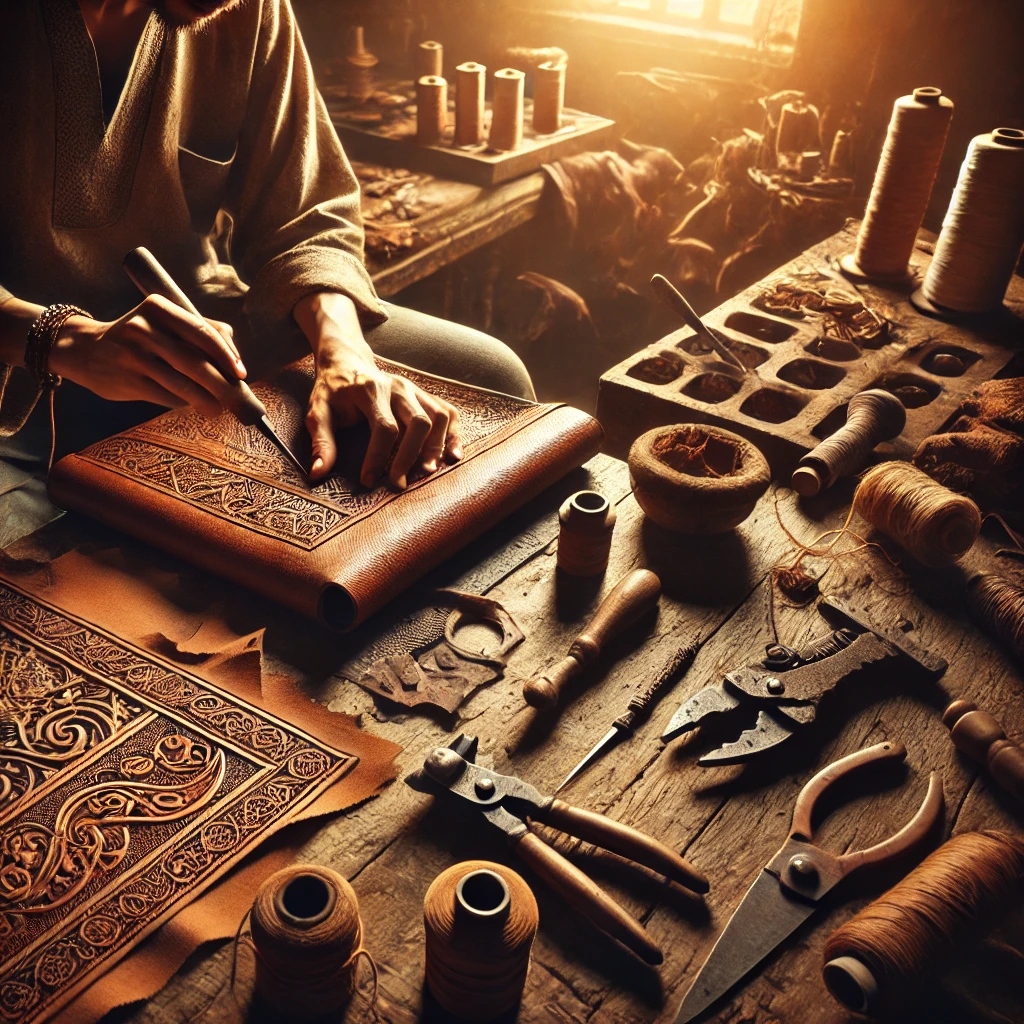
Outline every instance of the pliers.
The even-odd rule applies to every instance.
[[[710,889],[707,877],[672,850],[646,834],[600,814],[583,810],[541,793],[537,789],[515,777],[503,775],[475,764],[477,739],[461,735],[448,747],[437,747],[427,756],[422,769],[405,780],[419,791],[451,793],[480,810],[485,818],[505,833],[511,846],[530,867],[586,918],[652,965],[662,963],[662,952],[651,941],[644,928],[576,866],[545,843],[528,827],[531,822],[540,822],[640,863],[695,892],[705,893]]]

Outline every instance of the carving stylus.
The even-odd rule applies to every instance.
[[[123,266],[129,277],[144,295],[158,294],[199,318],[203,319],[194,305],[146,247],[137,247],[124,257]],[[244,381],[237,378],[224,377],[233,390],[233,400],[229,409],[243,425],[254,426],[283,452],[304,477],[308,472],[274,429],[269,420],[266,408]]]

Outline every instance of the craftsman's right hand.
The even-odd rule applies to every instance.
[[[246,373],[228,324],[198,318],[164,298],[153,294],[116,322],[104,322],[77,315],[65,321],[49,354],[48,370],[78,384],[106,399],[117,401],[145,401],[172,408],[190,405],[205,417],[216,417],[229,405],[234,392],[228,380],[245,378]]]

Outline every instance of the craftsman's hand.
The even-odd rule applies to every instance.
[[[458,411],[452,405],[420,389],[406,379],[380,371],[362,334],[354,303],[345,295],[327,292],[307,296],[295,305],[294,317],[309,340],[315,355],[316,374],[306,419],[314,448],[310,479],[316,481],[327,475],[335,464],[337,452],[334,430],[366,419],[372,432],[360,473],[361,483],[369,488],[377,484],[393,454],[388,480],[393,487],[405,489],[411,475],[434,472],[443,459],[456,460],[462,458]]]
[[[171,408],[190,405],[206,418],[219,415],[233,394],[227,379],[244,378],[246,372],[232,338],[232,327],[221,322],[199,319],[160,296],[152,295],[119,320],[107,323],[80,316],[69,317],[60,331],[49,357],[49,370],[79,384],[103,398],[121,401],[148,401]]]

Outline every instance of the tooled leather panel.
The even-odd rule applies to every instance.
[[[330,746],[175,667],[0,581],[0,1008],[0,1021],[30,1022],[47,1017],[216,878],[356,765],[358,758]]]

